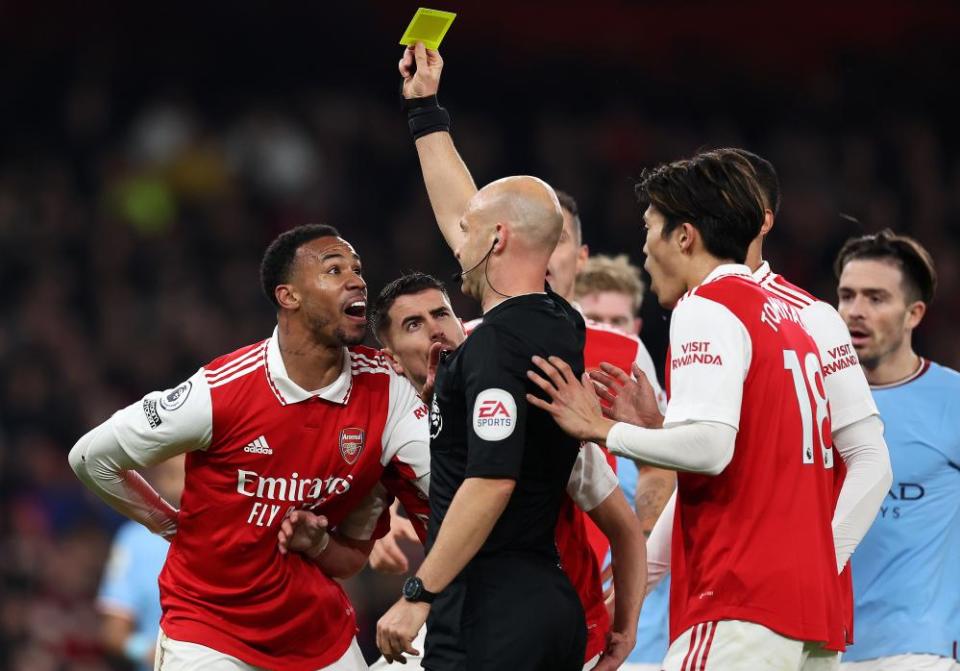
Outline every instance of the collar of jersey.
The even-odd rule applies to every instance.
[[[721,264],[711,271],[704,279],[699,286],[707,284],[723,277],[732,275],[752,278],[753,276],[748,266],[741,264]]]
[[[752,274],[753,278],[758,282],[762,281],[768,275],[772,273],[769,262],[763,261],[761,265]]]
[[[535,292],[516,295],[505,299],[488,310],[481,319],[486,319],[496,312],[498,312],[503,308],[537,299],[542,299],[548,296],[550,292]]]
[[[347,403],[352,386],[352,373],[348,348],[343,348],[343,360],[341,373],[336,380],[329,385],[319,390],[309,391],[303,389],[288,377],[279,347],[277,327],[267,343],[266,372],[271,388],[282,405],[297,403],[316,397],[342,405]]]

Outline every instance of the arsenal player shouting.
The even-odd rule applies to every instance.
[[[407,380],[393,371],[375,350],[358,345],[365,335],[367,291],[358,254],[332,227],[312,225],[288,230],[272,242],[262,259],[261,276],[264,292],[277,308],[278,326],[268,339],[213,360],[176,388],[146,395],[82,437],[70,453],[70,464],[83,482],[116,509],[172,541],[159,583],[163,613],[157,657],[161,669],[243,669],[261,667],[286,671],[367,669],[355,639],[356,626],[353,608],[334,578],[354,574],[365,562],[375,536],[382,535],[380,498],[372,494],[387,466],[426,490],[429,464],[427,412]],[[173,509],[136,472],[179,453],[186,453],[186,480],[180,512]]]

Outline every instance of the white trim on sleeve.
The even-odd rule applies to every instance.
[[[580,449],[569,479],[566,490],[568,494],[582,511],[588,513],[598,506],[613,492],[618,488],[619,484],[616,474],[610,466],[602,450],[595,443],[586,443]]]

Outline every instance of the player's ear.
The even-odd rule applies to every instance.
[[[404,375],[404,370],[393,352],[388,347],[384,347],[382,351],[387,361],[393,369],[398,375]]]
[[[275,297],[280,307],[293,310],[300,308],[301,299],[300,295],[292,285],[286,284],[282,284],[275,287],[274,292]]]
[[[696,234],[696,230],[694,226],[688,222],[684,222],[679,225],[676,230],[676,241],[681,251],[689,251],[693,244]]]
[[[761,236],[766,236],[773,227],[774,223],[774,213],[769,209],[764,209],[764,219],[761,228]]]
[[[926,312],[926,304],[921,301],[915,301],[907,306],[906,321],[905,327],[911,330],[915,329],[920,323]]]

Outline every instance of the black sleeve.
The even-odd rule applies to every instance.
[[[467,456],[466,477],[501,478],[517,479],[520,474],[524,454],[527,411],[525,396],[527,388],[525,373],[529,366],[518,365],[516,354],[507,349],[510,338],[505,339],[492,324],[477,329],[467,341],[463,364],[467,417]]]

